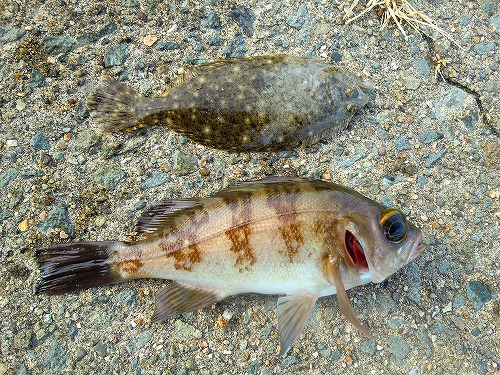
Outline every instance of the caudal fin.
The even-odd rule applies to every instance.
[[[90,97],[88,103],[88,107],[90,108],[92,117],[98,122],[101,130],[105,132],[117,132],[133,130],[142,127],[141,120],[150,113],[145,113],[144,98],[141,94],[124,84],[110,78],[106,78],[101,81],[96,90]]]
[[[37,250],[36,255],[40,264],[40,268],[41,280],[37,286],[37,292],[55,295],[102,285],[117,283],[124,280],[113,269],[112,265],[113,263],[110,257],[112,249],[116,247],[117,242],[85,242],[81,243],[60,244]]]

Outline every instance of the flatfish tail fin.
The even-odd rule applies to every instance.
[[[91,111],[91,115],[98,124],[101,131],[110,133],[128,131],[134,130],[148,125],[141,121],[152,112],[148,108],[148,100],[137,91],[126,85],[110,78],[104,78],[97,87],[95,92],[89,97],[88,106]]]
[[[89,242],[62,244],[55,245],[45,248],[36,250],[36,254],[40,267],[40,273],[41,279],[36,288],[37,293],[43,293],[53,295],[61,294],[97,286],[117,283],[125,280],[113,268],[112,252],[122,243],[116,242],[101,241],[103,242]]]

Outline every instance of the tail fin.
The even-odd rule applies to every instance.
[[[41,281],[37,286],[37,292],[55,295],[88,288],[96,286],[117,283],[124,280],[112,268],[111,250],[116,246],[117,242],[84,242],[82,243],[60,244],[37,250],[36,254],[40,264]]]
[[[98,86],[95,92],[89,98],[88,106],[91,110],[92,117],[98,122],[102,131],[107,132],[112,132],[129,131],[144,126],[139,123],[146,115],[143,110],[144,105],[143,103],[145,98],[138,92],[126,85],[110,78],[105,78]]]

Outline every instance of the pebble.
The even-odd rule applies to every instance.
[[[498,30],[500,30],[500,11],[498,11],[491,19],[489,25],[497,29]]]
[[[253,36],[254,30],[253,26],[256,18],[254,13],[251,9],[246,7],[242,5],[240,5],[231,10],[229,15],[239,26],[245,35],[249,37]]]
[[[202,26],[209,29],[213,29],[217,30],[221,28],[221,24],[220,20],[218,16],[215,12],[210,12],[208,15],[201,23]]]
[[[495,43],[493,42],[486,42],[484,43],[479,43],[474,45],[474,49],[476,53],[481,54],[483,54],[492,51],[495,47]]]
[[[253,374],[257,373],[258,369],[262,366],[263,362],[262,359],[259,358],[250,363],[251,364],[246,367],[248,373]]]
[[[490,301],[492,297],[491,292],[488,286],[479,281],[473,280],[468,282],[466,288],[467,298],[473,303],[476,310],[480,310],[486,302]]]
[[[373,339],[369,340],[367,340],[363,342],[361,350],[362,350],[363,354],[372,357],[376,354],[376,341]]]
[[[46,150],[50,149],[50,144],[46,137],[42,134],[41,133],[37,133],[31,138],[30,143],[33,148],[37,150]]]
[[[68,36],[59,36],[53,37],[49,36],[42,39],[41,46],[42,53],[46,55],[52,55],[67,54],[72,51],[73,51],[77,43],[75,39]]]
[[[288,368],[296,364],[300,362],[296,356],[288,356],[282,361],[281,366],[283,368]]]
[[[91,154],[93,154],[99,151],[98,147],[101,143],[102,139],[100,135],[93,129],[89,129],[81,132],[75,137],[74,146],[77,150],[85,152]]]
[[[301,3],[298,7],[297,12],[293,15],[289,15],[286,19],[286,23],[290,26],[296,29],[300,30],[307,20],[309,24],[310,18],[308,13],[307,6],[303,3]]]
[[[125,43],[121,43],[110,47],[106,52],[104,56],[104,66],[107,68],[115,66],[119,66],[123,65],[129,56],[128,47]]]
[[[0,46],[9,43],[16,41],[22,38],[25,34],[25,30],[20,28],[12,28],[0,27]]]
[[[53,372],[60,372],[66,369],[67,353],[66,349],[60,346],[57,341],[53,340],[49,348],[46,352],[44,359],[45,365],[49,367]]]
[[[74,225],[69,216],[68,208],[64,205],[60,205],[55,207],[51,213],[47,217],[44,221],[39,224],[39,228],[45,233],[48,229],[63,229],[73,237],[75,237]]]
[[[125,172],[122,171],[118,165],[111,163],[100,168],[94,172],[93,177],[93,181],[103,186],[109,190],[114,190],[118,184],[125,176]]]
[[[402,360],[406,358],[411,351],[411,348],[407,341],[402,338],[401,336],[391,335],[388,340],[389,349],[388,349],[396,363],[398,364],[402,363]]]
[[[162,51],[165,50],[176,50],[180,49],[180,48],[179,44],[173,41],[166,41],[164,42],[160,42],[156,43],[154,49]]]
[[[419,306],[421,306],[421,298],[420,293],[423,287],[420,275],[420,271],[416,263],[410,263],[405,267],[407,279],[407,283],[409,290],[409,299],[416,303]]]
[[[223,57],[230,58],[243,58],[248,49],[247,48],[245,44],[244,38],[240,35],[239,35],[234,38],[226,49],[222,54]]]
[[[131,306],[134,302],[136,300],[137,292],[132,289],[128,288],[124,290],[123,290],[116,295],[116,299],[121,303],[127,306]]]
[[[29,228],[29,223],[28,219],[25,219],[18,224],[18,229],[22,232],[26,232]]]
[[[422,82],[420,78],[413,75],[413,74],[405,72],[401,74],[401,78],[403,79],[405,86],[408,90],[417,90],[420,86]]]
[[[462,109],[467,101],[467,98],[470,94],[461,89],[457,87],[453,86],[444,90],[441,95],[442,99],[436,103],[435,107],[434,114],[438,120],[444,121],[448,121],[451,115],[458,114]]]
[[[430,67],[426,59],[418,59],[420,60],[415,60],[413,63],[413,65],[418,74],[424,77],[429,77],[430,73]]]
[[[427,356],[431,356],[433,353],[433,347],[432,342],[430,338],[426,329],[417,329],[416,334],[417,339],[419,340],[422,345]]]
[[[198,169],[198,165],[199,161],[197,157],[192,155],[188,155],[183,153],[177,149],[173,155],[173,167],[172,172],[178,176],[182,176],[190,174],[194,172]]]
[[[99,342],[94,348],[94,349],[99,356],[104,357],[106,356],[107,352],[107,347],[105,343],[101,342]]]
[[[184,340],[189,341],[187,340],[192,340],[193,338],[198,339],[202,338],[202,332],[198,329],[178,319],[174,321],[174,331],[176,336],[181,339]]]
[[[421,133],[418,136],[419,141],[424,144],[428,144],[439,139],[443,138],[443,134],[435,131],[425,131]]]
[[[407,136],[403,135],[402,135],[396,139],[395,144],[397,150],[402,151],[411,149],[411,145]]]
[[[470,133],[476,129],[476,124],[478,123],[479,117],[477,111],[470,111],[469,114],[461,118],[461,121]]]
[[[428,156],[425,162],[425,166],[428,168],[432,167],[440,158],[446,154],[446,150],[441,150]]]
[[[146,330],[138,335],[135,340],[129,342],[128,345],[128,349],[130,353],[135,353],[140,349],[146,346],[147,344],[151,339],[153,335],[153,330]]]
[[[33,88],[39,87],[43,87],[45,83],[45,79],[38,69],[32,69],[30,76],[29,85],[29,86]]]
[[[158,171],[154,171],[145,181],[141,183],[140,188],[143,189],[149,189],[160,186],[171,181],[170,174],[163,172]]]
[[[340,163],[340,168],[345,169],[349,168],[351,166],[357,162],[365,158],[366,157],[366,153],[358,149],[352,158],[345,160]]]
[[[19,142],[15,139],[8,139],[5,144],[6,144],[6,147],[11,148],[13,147],[17,147],[18,143]]]
[[[16,110],[20,111],[19,112],[24,110],[26,108],[26,104],[23,100],[19,99],[17,100],[16,101]]]
[[[380,311],[383,316],[387,316],[396,310],[397,306],[393,299],[387,294],[377,294],[376,297],[376,302],[377,310]]]
[[[18,177],[19,173],[17,169],[13,168],[8,168],[6,171],[0,174],[0,187],[7,187],[10,183],[13,180]]]

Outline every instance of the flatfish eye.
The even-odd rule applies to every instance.
[[[387,208],[382,211],[380,218],[380,224],[383,230],[386,239],[391,242],[395,243],[399,243],[405,239],[407,230],[406,227],[406,220],[405,216],[401,211],[391,208]]]

